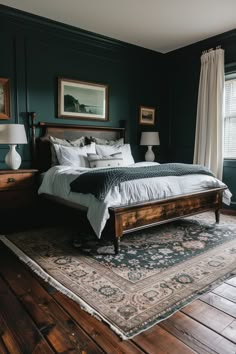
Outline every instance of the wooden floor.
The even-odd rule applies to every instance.
[[[107,325],[93,317],[81,309],[77,304],[54,289],[40,279],[34,274],[22,263],[1,242],[0,247],[0,353],[30,353],[93,353],[129,353],[181,354],[192,353],[220,353],[224,354],[231,353],[236,354],[236,277],[225,282],[213,291],[203,296],[169,318],[130,340],[122,341]]]

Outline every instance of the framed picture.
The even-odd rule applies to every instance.
[[[58,78],[58,117],[78,119],[108,121],[108,86],[99,84],[80,81],[73,80],[62,78]]]
[[[10,119],[10,80],[6,78],[0,78],[0,119]]]
[[[155,108],[140,106],[140,113],[139,120],[139,124],[146,125],[154,125],[155,121]]]

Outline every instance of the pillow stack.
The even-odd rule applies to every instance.
[[[86,137],[81,137],[75,140],[69,140],[57,138],[50,136],[52,161],[52,166],[58,165],[73,166],[73,168],[84,167],[89,168],[114,167],[127,166],[135,163],[131,151],[130,144],[124,144],[124,140],[123,138],[116,140],[109,140],[93,137],[88,138]]]

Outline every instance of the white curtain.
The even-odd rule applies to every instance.
[[[222,179],[223,163],[223,108],[224,86],[224,49],[209,50],[201,56],[201,69],[199,86],[198,97],[197,114],[195,140],[194,155],[193,163],[203,165],[210,169],[214,173],[217,178]]]

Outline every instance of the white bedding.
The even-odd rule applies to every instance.
[[[193,175],[147,178],[123,182],[118,186],[111,189],[103,202],[99,201],[91,194],[86,194],[71,192],[70,187],[70,183],[80,174],[91,169],[85,168],[74,169],[70,166],[54,166],[47,171],[44,175],[42,183],[38,191],[39,194],[44,193],[60,197],[67,200],[86,206],[88,208],[87,217],[97,237],[100,238],[103,229],[109,217],[109,213],[108,208],[112,206],[117,206],[131,204],[137,202],[142,202],[195,192],[209,188],[225,186],[223,182],[211,176],[198,174]],[[229,190],[224,190],[223,202],[230,205],[231,194]],[[141,162],[129,166],[133,168],[156,163]]]

